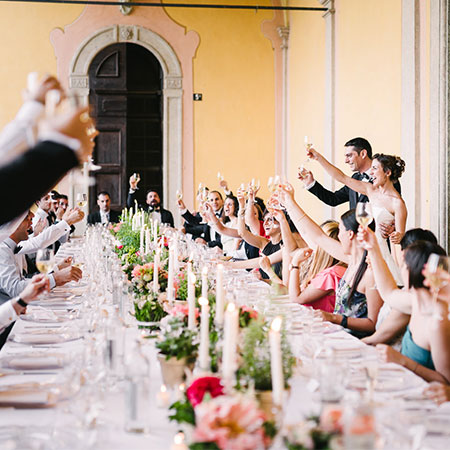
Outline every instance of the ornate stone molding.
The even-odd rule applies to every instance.
[[[286,26],[282,26],[284,27],[279,27],[278,26],[277,31],[282,40],[281,47],[282,50],[288,49],[289,45],[289,40],[290,28]]]
[[[190,207],[194,202],[193,107],[193,59],[200,41],[196,31],[188,31],[170,18],[163,8],[154,8],[150,15],[146,8],[134,8],[133,15],[123,16],[118,8],[107,8],[100,5],[88,5],[74,22],[63,29],[54,29],[50,36],[55,51],[58,75],[64,85],[87,99],[89,92],[89,84],[88,71],[90,63],[98,52],[109,45],[120,42],[130,42],[141,45],[150,51],[160,62],[163,73],[163,151],[164,205],[170,209],[176,210],[176,189],[182,189],[187,203]],[[74,192],[69,180],[68,185],[61,187],[68,192]]]
[[[118,0],[122,3],[124,3],[124,5],[120,5],[119,8],[119,12],[120,10],[121,14],[126,15],[124,16],[131,14],[132,10],[133,12],[133,8],[132,6],[128,6],[125,4],[129,2],[129,0]]]

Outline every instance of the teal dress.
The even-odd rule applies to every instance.
[[[408,326],[403,338],[402,343],[401,353],[406,356],[420,364],[430,369],[435,370],[435,367],[432,358],[431,352],[419,346],[414,342],[410,331]]]

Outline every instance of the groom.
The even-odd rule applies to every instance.
[[[330,206],[337,206],[346,202],[350,203],[350,209],[355,209],[358,202],[368,202],[367,196],[360,194],[346,186],[334,192],[328,190],[315,180],[311,171],[303,171],[299,177],[305,185],[306,189],[320,199],[321,201]],[[370,182],[370,170],[372,163],[372,148],[369,142],[365,139],[360,137],[356,137],[345,143],[345,163],[348,164],[353,172],[352,178],[363,181]],[[380,228],[383,234],[387,236],[394,230],[393,226],[389,226],[385,224],[380,224]],[[401,193],[401,188],[398,180],[394,185],[398,192]]]

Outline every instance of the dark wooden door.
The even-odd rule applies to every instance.
[[[125,206],[129,186],[128,179],[135,172],[140,173],[141,179],[139,185],[138,200],[144,203],[146,190],[155,189],[162,195],[162,163],[162,72],[160,64],[154,55],[143,47],[135,44],[120,43],[109,46],[98,53],[89,67],[90,101],[93,108],[92,114],[96,121],[99,132],[94,153],[94,161],[103,168],[95,173],[96,185],[90,189],[90,211],[95,210],[97,192],[105,190],[111,194],[112,209],[120,209]]]

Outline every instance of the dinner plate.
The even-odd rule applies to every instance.
[[[27,313],[20,316],[20,320],[28,322],[43,323],[60,323],[68,321],[75,320],[80,318],[81,314],[79,310],[75,310],[71,312],[66,311],[62,310],[56,310],[52,311],[51,309],[47,308],[31,309],[27,308]]]
[[[81,334],[77,331],[67,331],[69,332],[55,333],[50,333],[46,332],[40,333],[32,333],[28,332],[20,333],[16,333],[10,336],[8,340],[15,343],[19,344],[28,345],[47,345],[58,344],[72,341],[77,340],[82,338]]]
[[[0,367],[20,371],[28,371],[48,369],[59,369],[64,367],[67,361],[66,355],[62,353],[44,352],[29,352],[25,353],[21,353],[10,355],[0,358]]]

